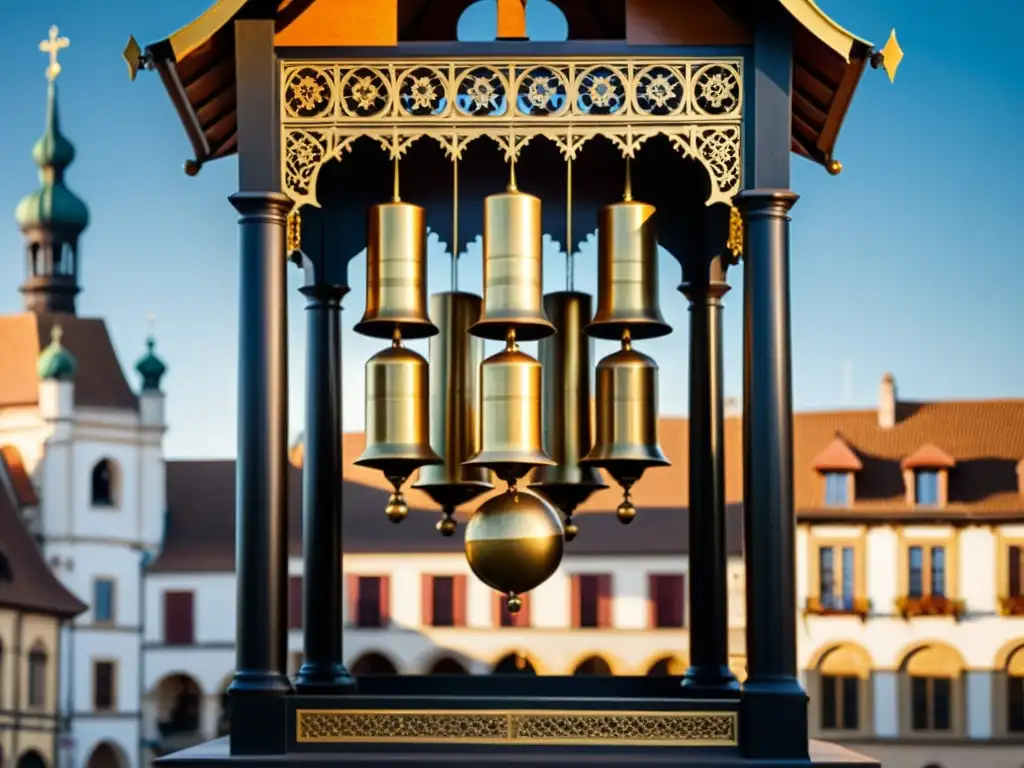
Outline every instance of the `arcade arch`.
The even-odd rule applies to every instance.
[[[93,747],[85,764],[86,768],[129,768],[130,762],[124,749],[114,742],[107,740],[100,742]]]
[[[398,671],[396,665],[386,656],[379,652],[367,652],[360,656],[356,660],[350,667],[350,673],[355,677],[372,676],[395,675]]]

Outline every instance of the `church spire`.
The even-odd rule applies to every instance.
[[[39,49],[50,57],[45,76],[48,82],[46,123],[44,132],[33,148],[32,157],[39,169],[40,187],[17,205],[15,218],[26,239],[27,276],[21,288],[27,310],[35,312],[75,313],[75,296],[81,291],[78,282],[78,238],[90,222],[87,206],[64,184],[64,173],[75,157],[74,147],[60,130],[56,80],[62,69],[58,59],[59,52],[70,45],[68,38],[59,36],[58,27],[52,26],[47,39],[39,44]]]

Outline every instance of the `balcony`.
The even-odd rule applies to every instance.
[[[863,620],[867,618],[871,610],[871,603],[869,599],[842,595],[820,595],[806,598],[804,615],[825,616],[855,616]]]
[[[938,595],[921,595],[919,596],[905,596],[896,599],[895,604],[896,610],[899,616],[905,619],[927,616],[949,616],[959,621],[966,612],[965,601]]]
[[[1014,596],[1009,596],[1000,598],[1000,614],[1003,616],[1011,616],[1024,617],[1024,595],[1018,595]]]

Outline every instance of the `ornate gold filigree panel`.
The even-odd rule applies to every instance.
[[[316,204],[316,180],[320,169],[329,159],[341,159],[358,137],[374,137],[392,157],[402,155],[411,143],[424,136],[437,140],[451,159],[459,159],[468,143],[484,135],[497,142],[511,162],[535,136],[554,141],[565,158],[574,160],[587,140],[600,134],[614,142],[626,157],[632,157],[649,137],[664,133],[680,152],[704,164],[712,181],[708,204],[731,201],[741,182],[742,58],[601,59],[591,58],[542,59],[528,58],[513,61],[466,60],[446,62],[425,60],[403,61],[282,62],[281,84],[282,156],[285,191],[298,205]]]
[[[345,743],[364,742],[419,743],[564,744],[606,744],[648,746],[735,746],[737,742],[737,714],[730,712],[509,711],[505,712],[427,711],[297,710],[297,742],[302,743]]]

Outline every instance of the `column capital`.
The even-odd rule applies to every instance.
[[[245,218],[256,216],[280,217],[282,225],[283,224],[294,205],[293,200],[280,192],[256,192],[244,191],[235,193],[229,196],[229,201],[238,212]]]
[[[330,284],[312,283],[300,288],[298,291],[308,298],[310,306],[319,304],[336,305],[340,306],[344,297],[351,291],[348,286]]]
[[[707,283],[699,284],[684,282],[678,286],[678,290],[692,303],[703,300],[710,305],[716,305],[731,290],[731,286],[723,280],[713,280]]]
[[[734,204],[743,216],[751,214],[785,216],[788,212],[799,199],[799,195],[787,189],[744,189],[734,197]]]

